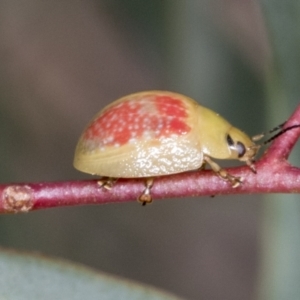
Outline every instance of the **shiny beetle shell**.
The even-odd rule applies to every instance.
[[[229,181],[234,185],[238,185],[239,179],[229,175],[226,171],[220,168],[211,158],[220,159],[235,159],[246,162],[254,171],[253,160],[258,148],[246,134],[234,127],[219,115],[211,110],[200,105],[193,100],[181,94],[164,91],[147,91],[133,94],[123,97],[107,106],[97,114],[87,127],[80,138],[75,152],[74,165],[76,169],[90,174],[116,178],[151,177],[173,174],[197,169],[207,162],[218,175]]]

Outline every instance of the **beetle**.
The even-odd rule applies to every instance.
[[[144,205],[153,201],[150,192],[155,177],[195,170],[208,164],[215,173],[235,187],[240,186],[241,178],[231,175],[217,164],[213,159],[235,159],[246,163],[255,174],[254,158],[260,147],[243,132],[233,126],[218,114],[186,96],[174,92],[153,90],[131,94],[114,101],[99,112],[88,125],[80,137],[75,152],[74,167],[82,172],[105,177],[97,183],[101,186],[109,190],[117,178],[145,178],[145,189],[137,199]]]

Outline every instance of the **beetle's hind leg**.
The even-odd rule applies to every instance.
[[[147,204],[152,202],[151,189],[153,185],[154,181],[154,180],[152,177],[150,178],[145,179],[145,188],[141,195],[138,197],[138,201],[144,206]]]
[[[105,188],[106,190],[110,190],[116,182],[118,179],[119,178],[108,177],[105,177],[101,178],[101,179],[97,181],[97,184],[101,187]]]
[[[204,157],[205,162],[207,162],[215,173],[217,173],[218,176],[225,180],[230,182],[233,188],[235,188],[239,186],[242,182],[242,179],[239,177],[234,176],[229,174],[226,170],[222,169],[218,164],[213,161],[207,156]]]

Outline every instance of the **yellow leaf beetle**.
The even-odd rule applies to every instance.
[[[152,201],[150,190],[153,185],[154,177],[189,171],[201,168],[205,163],[209,164],[213,171],[222,178],[230,182],[236,188],[241,182],[240,178],[231,175],[211,159],[234,159],[243,161],[255,172],[253,160],[260,146],[255,144],[246,134],[234,127],[218,114],[200,105],[195,101],[181,94],[165,91],[145,91],[123,97],[107,106],[96,115],[86,128],[80,138],[76,148],[74,160],[74,167],[82,172],[102,176],[107,178],[99,181],[100,186],[110,189],[116,178],[145,178],[145,188],[138,200],[144,204]]]

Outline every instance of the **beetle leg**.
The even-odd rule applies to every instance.
[[[241,178],[240,177],[236,177],[232,175],[230,175],[227,171],[223,169],[216,163],[209,158],[210,157],[205,156],[204,159],[210,166],[215,173],[217,173],[218,176],[225,180],[230,182],[233,188],[235,188],[239,186],[242,182]]]
[[[118,179],[118,178],[107,177],[103,177],[103,178],[97,181],[97,184],[101,187],[105,188],[106,190],[110,190]]]
[[[247,160],[246,163],[254,174],[258,173],[257,172],[255,165],[254,166],[255,161],[253,160]]]
[[[145,188],[141,195],[138,197],[138,201],[142,203],[143,207],[144,206],[148,203],[151,203],[152,201],[151,193],[151,189],[153,185],[154,179],[152,178],[147,178],[145,181]]]

